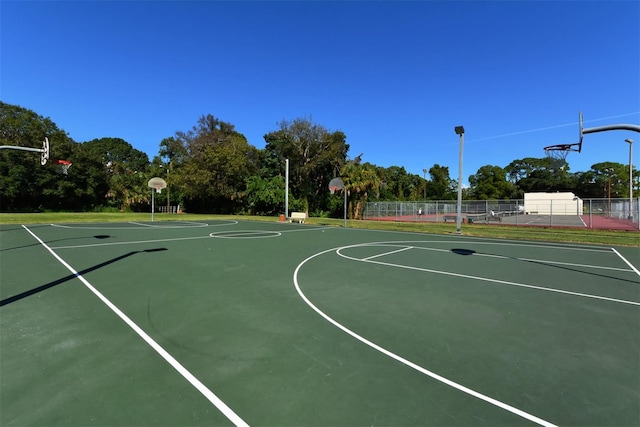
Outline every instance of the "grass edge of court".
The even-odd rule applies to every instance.
[[[640,232],[582,229],[536,226],[502,226],[473,224],[462,226],[461,233],[465,236],[520,240],[595,244],[613,246],[640,247]],[[35,224],[68,223],[150,221],[152,216],[148,213],[22,213],[18,214],[0,213],[0,225],[9,224]],[[357,220],[347,220],[347,228],[443,235],[457,235],[455,223],[415,223]],[[278,222],[280,217],[272,216],[193,214],[154,214],[155,221],[197,221],[233,219],[243,221]],[[311,217],[306,220],[309,225],[321,225],[339,227],[344,227],[344,219]]]

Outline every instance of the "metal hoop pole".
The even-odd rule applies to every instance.
[[[45,151],[46,150],[42,149],[27,147],[18,146],[2,145],[4,146],[0,146],[0,149],[12,149],[26,151],[44,153]]]

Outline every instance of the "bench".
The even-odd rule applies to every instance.
[[[291,223],[295,221],[296,222],[302,223],[306,220],[307,216],[305,212],[292,212],[289,218],[289,222]]]
[[[457,221],[457,215],[444,215],[443,219],[445,223],[446,222],[449,220]]]

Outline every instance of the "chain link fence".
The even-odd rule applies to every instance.
[[[628,199],[583,199],[575,198],[569,201],[562,201],[555,199],[539,199],[525,203],[525,199],[513,200],[467,200],[462,202],[461,215],[463,223],[494,224],[534,226],[578,227],[596,229],[625,230],[636,231],[640,230],[639,215],[640,198]],[[431,222],[457,222],[457,202],[452,200],[441,201],[368,202],[363,213],[363,220]]]

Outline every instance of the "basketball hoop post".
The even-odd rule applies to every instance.
[[[19,146],[5,145],[0,146],[0,149],[11,149],[25,151],[36,152],[41,153],[41,157],[40,161],[41,165],[45,165],[49,157],[49,141],[46,136],[43,142],[42,148],[36,148]]]
[[[165,180],[159,177],[153,177],[148,182],[148,187],[152,189],[151,221],[154,222],[155,200],[155,192],[160,193],[162,189],[166,188],[167,184]]]
[[[347,228],[347,196],[345,187],[343,182],[340,177],[336,177],[331,180],[329,184],[329,189],[331,194],[334,194],[338,190],[344,190],[344,227]]]

